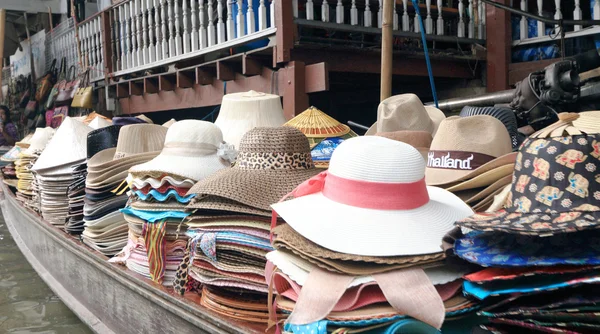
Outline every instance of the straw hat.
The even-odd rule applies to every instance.
[[[94,129],[99,129],[112,125],[112,121],[103,117],[95,117],[89,124],[90,127]]]
[[[176,120],[174,119],[170,119],[169,121],[165,122],[162,126],[166,127],[167,128],[168,128],[175,123],[176,123]]]
[[[233,144],[237,150],[244,134],[255,127],[277,127],[283,125],[286,121],[281,103],[280,97],[276,95],[267,94],[254,91],[249,92],[228,94],[223,97],[221,108],[215,123],[220,128],[223,133],[223,138],[227,143]]]
[[[459,198],[446,190],[426,186],[424,181],[425,163],[420,153],[410,145],[380,137],[368,136],[348,139],[339,146],[333,154],[328,171],[302,184],[290,194],[296,198],[271,205],[274,211],[302,236],[323,247],[339,252],[359,255],[380,256],[402,256],[437,253],[441,251],[441,240],[446,233],[451,230],[454,222],[470,215],[471,209]]]
[[[9,151],[8,151],[0,157],[0,160],[6,162],[13,162],[17,160],[22,150],[25,150],[19,146],[14,145]]]
[[[588,111],[579,113],[579,117],[573,121],[573,125],[582,131],[589,134],[600,133],[600,111]]]
[[[428,153],[433,139],[430,133],[425,131],[397,131],[393,132],[384,132],[376,133],[375,136],[379,136],[383,137],[408,144],[417,149],[421,154],[426,161],[427,159],[427,153]]]
[[[159,125],[149,124],[136,124],[124,126],[120,129],[116,148],[111,148],[103,150],[94,155],[88,162],[88,171],[103,171],[109,168],[113,168],[120,163],[127,163],[132,160],[139,159],[143,161],[147,161],[156,156],[163,146],[167,131],[167,128]]]
[[[36,128],[35,132],[32,137],[28,148],[21,153],[27,156],[32,156],[34,153],[43,151],[46,146],[55,133],[55,129],[49,127],[44,128]]]
[[[520,144],[519,139],[518,124],[516,116],[513,110],[509,108],[497,107],[475,107],[465,106],[461,111],[459,117],[466,117],[478,115],[488,115],[496,118],[504,124],[511,138],[511,143],[514,150],[518,149]]]
[[[345,139],[358,136],[348,126],[341,123],[315,107],[311,106],[306,110],[284,124],[284,126],[290,126],[298,129],[308,137],[311,149],[315,147],[319,143],[326,138],[341,137]]]
[[[33,137],[33,133],[29,133],[28,135],[24,137],[21,141],[16,142],[15,145],[20,147],[24,149],[27,149],[30,145],[32,137]]]
[[[440,110],[434,107],[428,106],[424,106],[419,98],[413,94],[401,94],[386,99],[380,103],[378,109],[377,122],[371,126],[365,135],[373,135],[378,132],[391,132],[404,130],[421,131],[426,131],[434,136],[441,121],[446,118],[444,113]]]
[[[428,185],[446,185],[472,178],[489,171],[502,171],[499,167],[514,163],[516,156],[512,151],[511,139],[503,123],[491,116],[482,115],[467,117],[450,117],[441,123],[437,133],[434,137],[427,160],[426,179]],[[486,175],[489,180],[488,185],[505,175],[498,176],[491,172]]]
[[[318,173],[313,163],[307,138],[299,130],[289,127],[278,127],[276,128],[256,128],[245,134],[240,144],[237,160],[233,168],[221,171],[195,185],[190,190],[188,194],[198,194],[197,198],[203,196],[210,195],[222,197],[239,203],[243,205],[266,211],[270,210],[270,204],[274,203],[301,183]],[[188,207],[195,208],[202,204],[202,199],[194,199]]]
[[[458,225],[478,230],[548,236],[548,235],[600,228],[600,187],[598,173],[600,166],[600,134],[585,134],[568,122],[566,127],[555,130],[541,130],[542,133],[533,135],[524,142],[520,149],[512,180],[513,180],[507,208],[498,212],[477,214],[461,221]]]
[[[87,159],[91,158],[97,153],[108,148],[112,148],[116,146],[121,126],[115,125],[111,125],[89,132],[87,138]]]
[[[32,170],[40,172],[40,171],[75,163],[86,159],[86,144],[87,134],[94,129],[86,125],[69,117],[66,117],[32,168]]]
[[[203,179],[219,170],[230,166],[234,156],[232,156],[233,150],[223,143],[222,131],[214,124],[206,121],[184,120],[175,123],[168,129],[163,149],[157,157],[146,163],[134,166],[129,171],[135,178],[159,172],[198,181]]]

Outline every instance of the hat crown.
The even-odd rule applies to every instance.
[[[309,138],[340,137],[350,133],[350,128],[313,106],[312,106],[301,113],[284,124],[286,126],[290,126],[298,129]]]
[[[202,143],[213,145],[217,147],[223,142],[223,136],[221,130],[214,124],[210,122],[197,120],[182,120],[171,125],[168,129],[165,140],[165,146],[174,143],[179,143],[184,146]]]
[[[434,129],[434,125],[419,97],[414,94],[402,94],[387,98],[379,104],[378,113],[377,132],[385,132],[405,130],[409,130],[426,131],[433,134]]]
[[[425,164],[423,157],[415,148],[405,143],[378,136],[354,137],[345,141],[338,146],[332,155],[329,167],[329,173],[342,178],[372,182],[393,183],[411,183],[416,182],[424,178]]]
[[[26,152],[31,153],[35,151],[43,150],[47,144],[54,134],[55,130],[49,126],[45,128],[36,128],[36,130],[30,141],[30,145]]]
[[[578,218],[586,211],[600,211],[600,192],[598,172],[600,168],[600,134],[591,135],[587,134],[572,136],[564,136],[544,138],[529,138],[523,143],[517,156],[511,189],[510,204],[507,211],[525,213],[570,213],[571,217],[563,217],[565,222]]]
[[[134,124],[123,126],[120,130],[114,159],[118,159],[136,154],[159,151],[162,149],[168,129],[160,125],[150,124]]]

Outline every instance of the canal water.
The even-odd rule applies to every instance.
[[[0,333],[44,333],[69,334],[92,333],[52,291],[36,273],[22,254],[12,238],[2,217],[0,214]]]

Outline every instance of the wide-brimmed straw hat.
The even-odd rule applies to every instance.
[[[279,127],[275,128],[256,128],[246,133],[240,144],[237,160],[233,168],[221,171],[193,186],[187,194],[197,194],[198,200],[194,199],[188,208],[198,208],[202,203],[201,196],[211,195],[225,198],[264,211],[270,210],[270,204],[275,203],[301,183],[318,173],[313,163],[307,138],[299,130],[289,127]]]
[[[319,142],[326,138],[341,137],[345,139],[358,136],[346,125],[341,123],[327,114],[313,106],[312,106],[307,109],[284,124],[284,126],[288,126],[296,128],[306,135],[309,140],[311,149],[315,147]]]
[[[478,115],[486,115],[491,116],[497,119],[502,122],[505,126],[511,138],[511,142],[514,150],[518,149],[519,145],[521,144],[519,140],[518,124],[517,119],[515,113],[512,109],[505,107],[477,107],[465,106],[461,111],[459,117],[468,117]]]
[[[283,125],[286,121],[281,103],[280,97],[276,95],[267,94],[254,91],[240,93],[228,94],[223,97],[220,111],[215,123],[221,130],[223,134],[223,138],[227,143],[232,144],[238,149],[243,136],[250,130],[257,127],[277,127]]]
[[[573,121],[573,125],[582,131],[589,134],[600,133],[600,111],[588,111],[579,113],[579,118]]]
[[[502,122],[491,116],[483,115],[467,117],[450,117],[442,122],[433,140],[428,154],[426,174],[426,181],[428,185],[448,185],[467,180],[487,172],[486,177],[490,179],[488,185],[506,175],[495,175],[492,171],[502,171],[499,167],[515,162],[516,152],[512,153],[512,146],[509,134]]]
[[[433,139],[430,133],[426,131],[396,131],[394,132],[382,132],[374,134],[377,136],[384,137],[390,139],[408,144],[417,149],[421,154],[425,160],[427,160],[427,156]]]
[[[306,238],[323,247],[339,252],[361,255],[380,256],[403,256],[436,253],[441,251],[441,241],[444,235],[452,229],[453,222],[468,216],[472,210],[457,196],[440,188],[426,186],[424,177],[425,163],[420,153],[410,145],[382,137],[369,136],[348,139],[337,148],[332,157],[329,170],[302,184],[290,194],[296,198],[271,205],[273,209],[295,230]]]
[[[525,141],[520,149],[515,168],[507,209],[496,212],[476,214],[457,223],[462,226],[485,231],[494,230],[520,234],[548,235],[600,228],[600,190],[598,172],[600,165],[600,134],[585,134],[571,124],[569,117],[574,114],[559,114],[561,120],[556,125],[550,126],[550,130],[542,130]]]
[[[419,98],[413,94],[401,94],[386,99],[380,103],[378,108],[377,121],[369,129],[365,135],[373,135],[379,132],[390,132],[406,130],[419,131],[426,131],[434,136],[440,123],[446,118],[444,113],[440,110],[434,107],[428,106],[424,106]]]
[[[214,124],[206,121],[190,120],[184,120],[175,123],[168,129],[164,146],[160,154],[149,162],[132,167],[129,171],[134,177],[141,177],[151,175],[157,172],[164,173],[183,178],[187,178],[197,181],[201,180],[223,168],[229,167],[235,156],[233,148],[223,142],[222,131]]]
[[[26,149],[30,146],[31,140],[34,134],[35,133],[30,133],[27,135],[21,140],[15,143],[15,145],[21,147],[22,149]]]
[[[32,156],[33,154],[37,154],[41,153],[55,133],[55,129],[49,127],[44,128],[36,128],[35,132],[31,138],[29,146],[26,150],[22,151],[22,154],[26,156]]]

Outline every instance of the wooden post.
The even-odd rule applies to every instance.
[[[285,70],[287,71],[287,81],[284,82],[283,89],[283,104],[285,116],[288,120],[292,118],[305,110],[309,107],[309,102],[308,95],[306,92],[306,80],[305,71],[306,65],[302,62],[296,61],[292,61],[286,64]]]
[[[382,101],[391,96],[392,90],[393,43],[393,20],[394,0],[384,0],[382,31],[382,42],[381,75],[381,90],[380,99]]]
[[[509,89],[509,69],[511,46],[511,36],[510,13],[504,10],[491,6],[486,6],[486,18],[487,50],[487,92],[494,92]],[[508,6],[511,0],[499,0],[498,2]]]
[[[3,65],[3,61],[5,33],[5,21],[6,13],[5,9],[0,8],[0,65]],[[2,87],[2,79],[1,70],[4,66],[0,66],[0,88]],[[0,89],[0,101],[3,97],[2,96],[2,90]]]
[[[294,26],[293,19],[294,21],[292,2],[288,0],[273,0],[275,4],[275,25],[277,28],[276,38],[277,42],[276,53],[276,62],[279,63],[290,61],[291,57],[290,54],[294,44]]]
[[[102,69],[104,72],[104,78],[108,77],[108,74],[114,72],[112,59],[113,49],[112,51],[113,45],[111,38],[112,33],[111,28],[111,19],[108,11],[103,11],[101,15],[101,32],[100,30],[102,40],[101,42],[104,46],[102,50],[103,54],[101,56],[104,60],[104,68]]]

